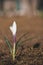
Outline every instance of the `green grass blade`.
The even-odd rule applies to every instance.
[[[17,42],[18,44],[22,39],[22,38],[26,36],[26,34],[27,36],[29,32],[24,33],[22,36],[21,36]]]
[[[16,50],[18,46],[19,45],[23,37],[26,37],[24,36],[28,35],[29,32],[24,33],[21,37],[20,37],[16,43]]]
[[[4,36],[4,39],[8,47],[10,52],[12,53],[12,47],[10,42],[6,36]]]
[[[30,37],[30,38],[25,40],[20,43],[20,44],[33,39],[36,37]]]
[[[25,40],[20,42],[20,43],[16,43],[17,45],[16,44],[16,49],[20,46],[22,45],[20,44],[23,44],[25,42],[33,39],[37,37],[29,37],[29,38]]]

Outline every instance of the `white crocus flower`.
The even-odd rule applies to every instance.
[[[16,34],[17,28],[15,20],[12,25],[11,27],[10,25],[10,29],[13,35],[14,42],[13,49],[12,55],[13,57],[13,61],[15,57],[15,49],[16,43],[15,45],[16,41]]]
[[[17,28],[15,20],[12,26],[10,26],[10,29],[13,35],[16,35]]]

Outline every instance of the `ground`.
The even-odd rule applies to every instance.
[[[21,17],[20,16],[14,16],[14,17],[11,17],[9,18],[9,17],[5,17],[4,15],[3,17],[0,17],[0,56],[1,58],[0,59],[1,61],[0,61],[0,65],[8,65],[9,64],[9,65],[43,65],[43,49],[42,48],[43,48],[43,18],[39,16],[27,17],[27,16],[21,16]],[[12,63],[11,57],[9,58],[9,56],[10,55],[7,48],[7,45],[5,43],[4,39],[3,39],[3,35],[6,35],[9,39],[11,43],[11,44],[13,43],[13,37],[11,31],[10,31],[9,26],[13,23],[13,21],[16,21],[17,24],[17,36],[16,37],[17,37],[17,41],[21,35],[25,33],[28,32],[28,34],[27,37],[25,37],[24,39],[27,39],[27,37],[29,38],[29,37],[36,37],[34,39],[30,40],[28,42],[25,42],[26,43],[21,45],[21,48],[19,50],[17,55],[15,61]],[[35,43],[37,43],[37,42],[40,43],[40,48],[37,49],[33,49],[31,50],[29,49],[29,47],[32,47]],[[4,59],[4,62],[2,61]],[[21,49],[23,47],[23,49]],[[35,52],[33,53],[33,52]],[[5,59],[5,58],[7,58]],[[8,60],[8,59],[10,59]],[[36,60],[34,61],[34,60]],[[21,61],[19,62],[19,61]],[[7,52],[8,52],[8,53]],[[40,57],[40,58],[39,57]],[[6,60],[7,59],[7,60]],[[31,61],[31,62],[30,62]],[[39,62],[40,61],[40,62]]]

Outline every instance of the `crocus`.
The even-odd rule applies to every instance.
[[[14,42],[13,47],[13,52],[12,53],[13,59],[14,61],[15,55],[15,51],[16,39],[16,34],[17,28],[15,20],[12,25],[11,24],[10,29],[12,33]]]

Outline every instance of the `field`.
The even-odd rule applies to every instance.
[[[0,17],[0,65],[43,65],[43,18],[39,16],[28,17],[26,16],[20,16],[22,17],[18,16],[10,17],[11,18],[7,17],[3,16],[4,17]],[[28,32],[28,35],[23,38],[23,39],[21,40],[26,39],[30,37],[35,37],[31,40],[29,40],[26,42],[21,44],[20,48],[17,50],[16,58],[14,62],[12,60],[11,56],[9,52],[9,49],[7,49],[7,44],[6,46],[5,42],[3,38],[3,34],[4,36],[5,34],[10,41],[13,46],[12,42],[13,44],[13,37],[11,32],[9,28],[9,26],[14,22],[12,21],[16,21],[17,25],[17,36],[16,37],[18,41],[19,37],[23,35],[23,34]],[[29,48],[33,47],[34,43],[35,44],[38,43],[40,44],[40,47],[38,48],[31,49]]]

